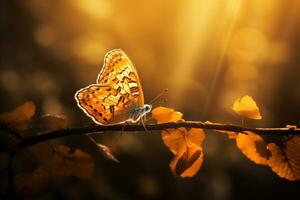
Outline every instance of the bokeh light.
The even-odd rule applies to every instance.
[[[37,106],[37,116],[47,114],[64,114],[70,119],[72,127],[93,123],[77,106],[73,97],[76,90],[96,81],[97,74],[101,69],[105,53],[114,48],[122,48],[135,64],[142,82],[146,103],[150,101],[162,91],[168,87],[167,102],[157,104],[175,108],[182,112],[186,120],[198,120],[240,124],[241,120],[231,111],[232,104],[235,99],[244,95],[252,95],[260,106],[263,117],[261,122],[247,122],[249,126],[267,126],[276,127],[288,124],[299,124],[300,96],[300,59],[299,55],[300,47],[299,33],[300,29],[299,1],[259,0],[235,0],[145,1],[131,0],[127,1],[115,0],[30,0],[5,2],[1,3],[1,38],[0,89],[1,93],[0,112],[7,111],[27,100],[33,100]],[[204,146],[205,160],[199,173],[194,179],[182,180],[173,177],[168,167],[171,155],[164,146],[158,135],[115,133],[104,135],[96,135],[98,140],[110,146],[121,161],[118,166],[102,158],[96,148],[85,137],[61,139],[59,143],[67,143],[90,152],[96,157],[97,172],[91,180],[79,180],[72,178],[61,180],[53,180],[50,194],[46,194],[45,199],[57,198],[70,199],[217,199],[282,199],[288,192],[293,193],[299,189],[299,183],[294,184],[285,182],[269,172],[266,168],[255,166],[243,157],[235,148],[235,144],[220,134],[208,132]]]

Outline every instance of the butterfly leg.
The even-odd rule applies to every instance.
[[[140,122],[141,122],[147,134],[148,133],[150,132],[148,131],[144,122],[144,118],[141,118]]]
[[[124,123],[123,124],[121,133],[117,139],[117,141],[120,139],[124,132],[124,129],[127,124],[128,126],[128,123],[126,122]]]
[[[122,136],[123,136],[124,132],[125,126],[128,125],[128,122],[122,123],[123,126],[122,127],[121,133],[116,136],[112,141],[112,145],[116,145],[119,141]]]

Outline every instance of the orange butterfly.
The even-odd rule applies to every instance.
[[[126,122],[131,122],[135,123],[144,117],[146,117],[146,114],[152,110],[152,106],[144,103],[144,97],[142,87],[136,70],[129,58],[121,49],[115,49],[110,51],[105,55],[102,69],[98,75],[96,84],[92,84],[77,91],[74,97],[77,102],[77,104],[88,116],[92,118],[95,123],[102,125],[107,125],[118,124]]]

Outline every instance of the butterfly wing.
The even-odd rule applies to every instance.
[[[114,49],[109,52],[105,55],[103,67],[97,78],[97,83],[100,85],[108,85],[118,90],[119,89],[123,93],[127,93],[131,101],[135,101],[139,106],[144,106],[144,97],[142,87],[136,69],[131,61],[127,55],[120,49]]]
[[[97,123],[104,125],[121,123],[127,121],[132,121],[131,117],[131,113],[134,108],[144,106],[144,100],[143,93],[137,72],[132,63],[125,53],[121,50],[117,49],[111,51],[106,54],[103,67],[97,78],[97,84],[94,84],[80,90],[75,94],[75,98],[80,108]]]

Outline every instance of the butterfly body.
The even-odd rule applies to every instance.
[[[150,105],[144,104],[144,99],[142,87],[136,70],[129,58],[121,49],[113,49],[105,55],[103,67],[97,78],[97,83],[88,86],[77,91],[75,97],[77,104],[88,116],[92,118],[95,123],[103,125],[107,125],[118,124],[127,122],[131,122],[135,123],[148,113],[151,111],[152,106]]]
[[[152,107],[151,105],[147,104],[146,104],[142,107],[138,107],[134,108],[131,112],[131,117],[130,117],[132,122],[134,122],[134,123],[138,121],[144,116],[151,111]]]

